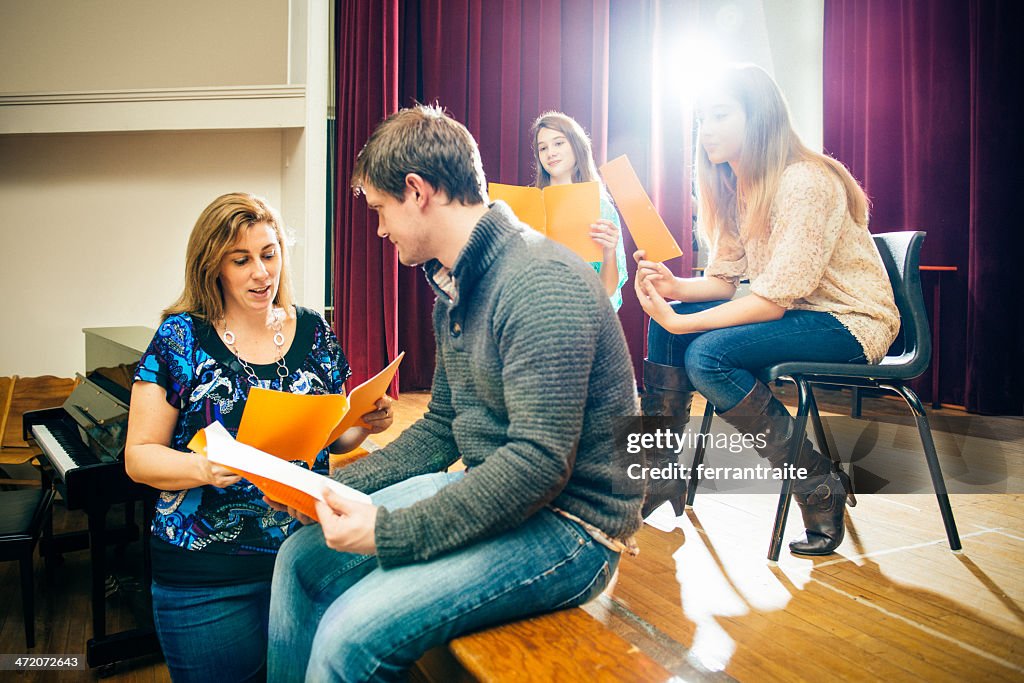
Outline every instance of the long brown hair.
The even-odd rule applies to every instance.
[[[538,150],[537,139],[540,130],[546,128],[562,133],[568,140],[576,161],[572,179],[572,183],[595,181],[601,181],[593,156],[590,139],[579,123],[569,116],[561,112],[549,111],[540,115],[531,126],[531,137],[535,168],[535,187],[542,188],[551,185],[551,177],[541,164]]]
[[[186,251],[185,282],[183,292],[173,304],[163,311],[162,320],[171,315],[183,313],[214,323],[224,316],[224,304],[219,275],[223,258],[236,242],[244,230],[255,224],[264,222],[271,226],[278,239],[281,257],[281,267],[279,287],[273,303],[291,314],[293,298],[290,276],[288,252],[282,221],[278,213],[265,199],[246,193],[231,193],[220,196],[204,209],[191,232]]]
[[[728,163],[713,164],[701,144],[697,145],[697,169],[699,212],[698,227],[703,241],[714,244],[721,232],[737,230],[745,239],[757,239],[768,234],[771,205],[777,192],[782,174],[788,165],[798,161],[806,161],[823,166],[836,175],[844,186],[848,211],[858,224],[867,224],[868,200],[861,187],[842,163],[831,157],[812,150],[802,143],[792,126],[786,101],[777,85],[768,73],[758,66],[745,64],[724,68],[714,85],[739,102],[746,116],[746,126],[739,164],[741,175],[737,177]]]

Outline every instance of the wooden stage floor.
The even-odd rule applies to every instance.
[[[963,553],[950,552],[933,495],[862,495],[847,517],[847,537],[836,555],[818,559],[799,558],[783,551],[777,566],[765,560],[777,496],[769,495],[699,493],[694,507],[676,520],[667,505],[655,513],[639,534],[640,556],[623,559],[614,585],[585,609],[683,680],[792,681],[843,680],[1024,680],[1024,494],[954,494],[952,502],[963,544]],[[37,654],[82,654],[88,628],[87,553],[69,553],[53,587],[44,586],[41,562],[37,561]],[[24,652],[17,563],[3,563],[0,572],[0,653]],[[1002,442],[1012,478],[1022,476],[1024,420],[1004,417],[994,432]],[[407,392],[396,405],[397,427],[374,439],[383,445],[423,414],[428,396]],[[168,681],[166,668],[161,662],[141,660],[120,665],[109,681]],[[3,681],[96,680],[96,673],[5,674]],[[127,628],[138,615],[132,600],[111,601],[111,624]],[[865,399],[864,415],[902,412],[902,406],[883,399]],[[823,411],[844,412],[844,395],[824,391],[818,402]],[[57,507],[57,529],[84,527],[84,520]],[[793,505],[786,537],[800,533],[799,513]],[[933,414],[935,419],[956,412],[944,409]]]

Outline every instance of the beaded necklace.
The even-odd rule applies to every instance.
[[[279,309],[274,309],[274,320],[270,328],[274,331],[273,341],[277,349],[276,368],[276,373],[283,385],[285,379],[290,373],[284,359],[284,348],[285,338],[283,332],[283,311]],[[257,387],[259,379],[251,365],[241,357],[235,345],[236,335],[227,327],[226,318],[222,318],[221,323],[224,328],[222,338],[227,347],[231,350],[241,365],[250,384]]]

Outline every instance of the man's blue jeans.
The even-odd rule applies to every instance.
[[[736,406],[755,386],[757,370],[785,361],[866,363],[861,344],[833,315],[824,312],[788,310],[780,320],[742,325],[700,333],[681,335],[671,334],[651,319],[648,334],[648,360],[664,365],[684,367],[692,385],[722,413]],[[694,313],[720,305],[726,301],[696,303],[676,302],[671,306],[679,314]]]
[[[425,562],[381,569],[374,557],[337,552],[326,547],[320,525],[311,525],[296,532],[283,544],[277,560],[272,590],[268,662],[268,681],[334,681],[401,680],[405,670],[427,650],[467,632],[530,615],[585,603],[602,592],[617,566],[619,555],[594,541],[580,526],[544,507],[517,528]],[[431,496],[445,486],[470,473],[420,475],[373,494],[374,503],[394,510]]]

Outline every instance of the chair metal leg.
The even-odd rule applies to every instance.
[[[810,388],[806,381],[799,377],[795,377],[791,379],[798,387],[798,409],[796,418],[787,461],[787,465],[791,466],[798,461],[799,451],[805,441],[808,416],[813,399],[810,393]],[[790,477],[785,477],[780,493],[768,556],[769,561],[777,562],[781,549],[792,495],[793,481]]]
[[[47,586],[53,585],[54,573],[54,568],[56,564],[56,554],[53,549],[53,484],[51,470],[45,467],[42,472],[42,487],[45,495],[50,495],[51,503],[47,506],[46,515],[43,522],[39,547],[39,551],[44,563],[44,575]]]
[[[690,479],[687,488],[687,492],[685,504],[692,507],[695,496],[697,486],[699,485],[699,466],[703,463],[706,447],[706,437],[709,433],[714,414],[714,406],[709,402],[707,402],[699,434],[699,440],[695,450],[690,472]]]
[[[34,593],[33,570],[33,553],[30,549],[30,553],[20,558],[20,574],[23,608],[24,628],[27,648],[31,649],[35,646],[34,621]]]
[[[842,471],[842,462],[834,445],[825,429],[818,410],[813,392],[813,387],[808,383],[808,390],[810,402],[810,417],[815,433],[817,443],[823,454],[833,462],[833,471],[838,472]],[[847,503],[848,507],[856,507],[857,501],[854,493],[851,489],[848,493]]]
[[[48,550],[44,553],[44,548],[48,549],[52,548],[53,536],[53,518],[52,497],[51,502],[46,511],[43,525],[43,529],[39,546],[39,552],[44,564],[44,580],[47,586],[53,585],[55,567],[56,563],[52,550]]]
[[[937,455],[928,419],[924,409],[917,395],[908,387],[901,384],[880,385],[902,396],[915,415],[916,421],[921,439],[947,537],[951,550],[957,551],[962,549],[961,543]]]
[[[818,447],[822,450],[822,454],[829,458],[836,465],[840,464],[838,457],[834,455],[830,444],[825,433],[812,388],[808,384],[809,406],[809,417],[814,430],[816,440]]]

